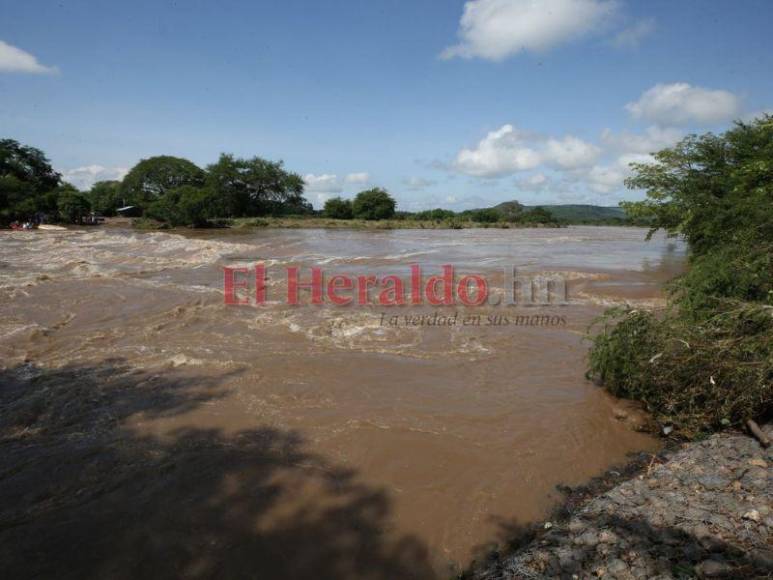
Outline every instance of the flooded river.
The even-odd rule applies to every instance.
[[[655,449],[657,443],[614,417],[618,403],[584,378],[587,343],[582,339],[588,324],[608,306],[625,303],[649,307],[662,303],[662,284],[684,268],[684,246],[659,236],[647,243],[642,228],[571,227],[559,229],[405,230],[384,231],[293,230],[213,231],[198,233],[142,233],[113,229],[0,233],[0,358],[17,379],[69,366],[99,374],[139,372],[150,382],[174,375],[192,389],[207,385],[188,404],[162,412],[141,403],[120,415],[122,432],[143,440],[172,441],[196,429],[228,442],[247,432],[290,433],[309,456],[321,458],[319,464],[303,458],[286,462],[276,484],[299,476],[290,470],[331,470],[384,498],[369,519],[398,545],[407,538],[426,553],[433,571],[465,563],[486,543],[499,539],[503,528],[543,518],[557,500],[556,484],[577,484],[624,460],[629,452]],[[546,275],[567,284],[564,299],[540,304],[523,303],[475,306],[385,305],[286,304],[286,266],[298,266],[301,280],[308,281],[315,265],[332,275],[409,277],[411,264],[419,264],[425,276],[440,275],[443,264],[485,278],[495,290],[507,287],[507,268],[526,276]],[[265,533],[286,527],[289,515],[320,508],[327,483],[297,485],[255,517],[251,525]],[[251,268],[259,263],[266,265],[266,299],[262,305],[226,306],[223,299],[223,267]],[[216,489],[226,498],[239,481],[239,469]],[[192,477],[208,469],[193,462]],[[469,316],[479,316],[479,323],[461,324]],[[528,323],[536,313],[546,322]],[[271,494],[263,485],[252,494]]]

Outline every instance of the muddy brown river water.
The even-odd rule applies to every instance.
[[[685,258],[682,243],[658,237],[647,243],[642,228],[571,227],[559,229],[403,230],[387,231],[273,230],[184,233],[142,233],[112,229],[0,233],[0,355],[4,368],[33,373],[75,365],[96,370],[114,363],[152,377],[181,376],[193,385],[206,384],[206,396],[173,412],[158,413],[148,404],[121,416],[122,429],[136,437],[167,441],[192,428],[226,440],[254,430],[293,434],[320,463],[301,458],[286,462],[296,470],[336,470],[382,496],[377,532],[425,548],[434,571],[467,563],[484,544],[499,539],[503,529],[542,518],[557,501],[556,484],[578,484],[625,460],[629,452],[656,449],[657,442],[615,418],[613,411],[620,404],[584,378],[587,344],[582,337],[589,323],[609,305],[626,303],[650,308],[662,302],[662,284],[682,270]],[[450,263],[460,272],[481,274],[495,286],[505,285],[504,269],[514,266],[525,276],[547,275],[567,282],[565,303],[466,306],[286,305],[285,266],[297,265],[305,281],[314,265],[332,274],[409,276],[410,264],[419,264],[429,277]],[[251,267],[256,263],[267,264],[267,301],[260,306],[226,306],[223,302],[223,266]],[[276,530],[287,524],[288,514],[320,508],[327,483],[298,485],[254,518],[255,530]],[[404,316],[437,314],[458,316],[454,325],[412,324]],[[564,319],[555,324],[512,323],[535,314]],[[229,486],[239,486],[239,469],[217,488],[228,499]],[[462,318],[480,315],[481,324],[463,325]],[[276,475],[277,481],[298,477],[290,472]],[[384,324],[397,314],[396,324]]]

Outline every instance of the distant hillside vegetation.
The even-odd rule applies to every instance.
[[[570,204],[562,205],[543,205],[542,207],[547,210],[556,218],[563,221],[578,222],[586,222],[601,221],[619,219],[623,220],[626,219],[626,213],[621,207],[610,207],[590,205]],[[525,209],[533,209],[534,206],[525,206]]]

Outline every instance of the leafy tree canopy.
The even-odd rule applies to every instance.
[[[773,302],[773,116],[765,115],[750,123],[736,123],[734,128],[721,135],[708,134],[687,137],[675,146],[655,153],[655,162],[632,164],[634,175],[627,182],[628,187],[646,190],[646,201],[622,204],[630,216],[652,220],[650,235],[661,228],[671,235],[683,235],[691,249],[691,267],[687,273],[673,288],[686,311],[701,315],[712,310],[718,300],[729,299]]]
[[[61,176],[52,167],[42,151],[33,147],[21,145],[17,141],[10,139],[1,139],[0,144],[0,177],[8,178],[10,177],[31,186],[34,193],[43,193],[59,186]]]
[[[122,181],[120,189],[120,196],[129,204],[146,207],[151,203],[159,199],[170,190],[186,185],[199,186],[203,185],[205,180],[205,171],[186,159],[170,156],[157,156],[142,160],[134,166]]]
[[[621,204],[630,215],[652,219],[651,234],[660,228],[672,235],[682,234],[696,254],[704,253],[713,247],[752,239],[761,241],[773,239],[773,116],[765,115],[750,123],[737,123],[735,127],[722,135],[707,134],[689,136],[672,148],[665,149],[655,154],[655,163],[635,163],[631,165],[634,175],[625,182],[629,188],[646,190],[646,201]]]
[[[440,221],[448,219],[453,219],[456,215],[454,211],[440,208],[435,208],[437,209],[425,210],[412,214],[412,218],[416,220],[427,220]]]
[[[303,212],[309,211],[310,207],[303,197],[304,183],[300,175],[285,170],[281,161],[273,162],[257,157],[246,159],[237,158],[230,154],[222,154],[217,163],[208,166],[207,186],[217,194],[218,213],[223,217],[233,217],[254,216],[281,213],[286,213],[287,207],[294,207]]]
[[[352,201],[344,199],[340,197],[336,197],[329,199],[324,203],[323,214],[326,217],[336,219],[349,219],[353,218],[353,214]]]
[[[354,218],[370,220],[387,219],[392,218],[395,214],[396,203],[386,190],[379,188],[375,188],[358,193],[352,205]]]
[[[91,207],[86,195],[77,190],[75,187],[69,184],[64,184],[57,189],[56,201],[59,212],[62,219],[70,223],[81,223],[83,219],[89,212]]]
[[[12,139],[1,139],[0,144],[0,222],[9,222],[15,220],[25,220],[40,212],[56,211],[56,203],[51,193],[60,184],[60,175],[54,171],[45,155],[36,148],[22,145]]]
[[[149,217],[162,221],[172,226],[184,226],[203,227],[207,226],[209,218],[216,217],[213,212],[216,197],[212,191],[206,188],[200,188],[187,185],[169,191],[158,200],[151,204],[146,212]]]
[[[88,193],[87,197],[94,211],[106,216],[114,216],[117,208],[121,207],[123,203],[120,192],[121,182],[113,180],[96,182]]]

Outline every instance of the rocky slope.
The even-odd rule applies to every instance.
[[[478,580],[558,578],[670,579],[676,578],[773,578],[773,447],[764,450],[754,438],[741,434],[720,434],[703,441],[690,444],[672,454],[665,463],[651,466],[639,475],[592,500],[563,523],[546,523],[544,532],[523,549],[490,565],[475,575]],[[764,428],[770,437],[773,432],[773,424]]]

